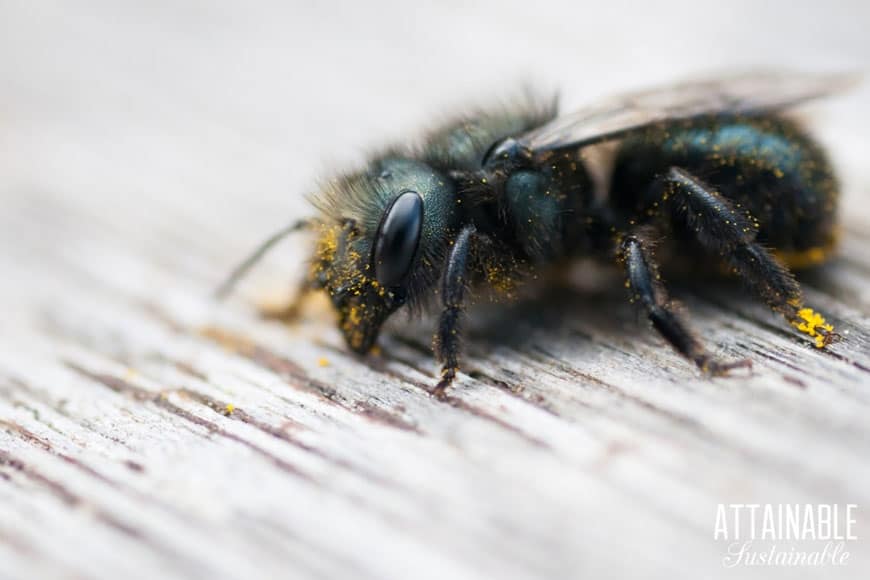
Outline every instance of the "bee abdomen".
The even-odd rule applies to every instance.
[[[612,200],[625,219],[643,221],[658,213],[667,192],[656,186],[656,179],[674,167],[684,170],[699,178],[727,198],[757,226],[757,239],[765,245],[792,255],[813,255],[819,262],[826,257],[834,236],[838,190],[832,167],[821,147],[795,123],[773,115],[746,119],[735,117],[713,118],[661,126],[624,140],[617,154],[612,180]]]

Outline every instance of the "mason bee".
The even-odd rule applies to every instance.
[[[316,245],[304,285],[307,290],[325,289],[337,311],[339,327],[350,349],[361,354],[371,351],[383,323],[400,308],[417,310],[440,301],[440,313],[433,349],[443,368],[434,393],[442,397],[458,371],[463,314],[469,286],[483,286],[505,294],[529,275],[580,256],[615,262],[622,269],[629,300],[637,304],[668,344],[706,373],[723,374],[750,361],[724,361],[713,357],[669,298],[652,246],[655,240],[722,266],[741,279],[751,292],[822,349],[837,337],[831,324],[806,304],[791,270],[825,262],[836,244],[837,180],[824,150],[799,124],[783,115],[785,109],[845,88],[853,79],[845,76],[754,72],[628,94],[559,117],[554,103],[495,108],[462,117],[429,134],[418,146],[395,148],[372,159],[364,169],[328,182],[312,200],[320,215],[299,222],[273,235],[234,271],[218,292],[222,295],[275,243],[291,232],[306,229],[316,233]],[[585,152],[589,146],[611,141],[616,148],[605,193],[596,192]]]

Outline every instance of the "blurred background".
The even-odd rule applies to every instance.
[[[169,236],[178,218],[188,221],[202,247],[166,249],[169,268],[205,284],[264,233],[307,211],[302,196],[314,190],[317,178],[359,162],[368,150],[406,139],[469,101],[477,103],[512,92],[521,82],[560,93],[564,110],[607,93],[725,69],[767,66],[814,70],[864,70],[870,62],[870,5],[862,1],[596,2],[355,2],[97,1],[78,2],[1,0],[0,5],[0,201],[4,211],[32,221],[50,238],[74,237],[75,215],[111,222],[131,242]],[[816,124],[850,183],[867,182],[868,96],[867,88],[817,107]],[[22,263],[6,254],[5,270],[21,273]],[[868,205],[855,203],[854,211],[865,212]],[[846,186],[847,200],[858,193]]]
[[[348,357],[328,317],[291,332],[253,316],[250,299],[217,306],[207,294],[262,237],[310,211],[304,199],[322,178],[355,166],[371,151],[409,138],[463,107],[514,94],[522,84],[560,93],[564,111],[614,92],[747,67],[866,72],[870,63],[870,3],[863,1],[524,1],[352,2],[102,1],[0,0],[0,352],[0,413],[30,426],[98,474],[106,470],[130,487],[177,508],[184,525],[215,524],[171,539],[169,550],[124,551],[105,548],[87,511],[115,497],[98,482],[83,492],[85,510],[58,510],[58,518],[19,524],[43,499],[39,486],[1,486],[0,524],[55,558],[106,577],[151,576],[177,549],[203,549],[196,565],[284,571],[293,558],[329,568],[367,561],[373,574],[417,562],[429,577],[459,577],[450,570],[482,571],[467,577],[528,577],[529,569],[605,576],[618,567],[673,578],[693,564],[709,577],[734,575],[716,565],[723,549],[710,540],[713,503],[732,499],[859,502],[867,490],[866,441],[866,364],[811,353],[758,303],[695,301],[703,337],[759,361],[753,377],[723,385],[695,374],[651,334],[638,329],[628,308],[612,312],[592,301],[580,329],[601,326],[606,342],[574,338],[557,356],[591,377],[583,389],[572,374],[544,393],[566,412],[550,415],[507,392],[507,382],[475,383],[457,396],[486,410],[478,417]],[[309,445],[397,478],[413,493],[382,492],[386,515],[366,513],[341,501],[349,475],[326,462],[315,487],[281,476],[242,447],[230,452],[209,432],[198,434],[161,408],[151,409],[144,393],[194,381],[168,361],[189,359],[219,386],[198,385],[217,400],[232,402],[268,426],[302,425],[297,434]],[[869,289],[865,259],[870,211],[870,81],[856,91],[809,106],[806,114],[841,171],[849,266],[830,271],[839,297],[836,315],[853,334],[840,352],[865,354]],[[288,387],[279,375],[249,368],[193,332],[215,312],[336,390],[349,418],[333,421],[316,394]],[[282,245],[248,280],[241,293],[261,298],[265,287],[287,292],[310,249],[297,238]],[[109,369],[151,390],[130,398],[70,374],[68,360],[84,360],[86,368]],[[426,437],[385,432],[362,415],[395,412],[421,425]],[[486,351],[517,366],[502,379],[534,387],[520,349]],[[421,337],[422,353],[401,346],[424,386],[436,369]],[[506,416],[531,431],[559,450],[553,453],[486,419]],[[232,409],[200,405],[193,410],[229,429],[239,427]],[[171,528],[148,506],[130,521],[157,535]],[[25,441],[18,450],[27,461],[69,463]],[[57,405],[40,416],[17,402],[43,392]],[[287,553],[269,543],[294,525],[306,531]],[[473,510],[443,509],[444,498],[466,500]],[[618,374],[623,394],[594,377]],[[782,351],[782,360],[761,357],[768,341]],[[538,335],[555,344],[562,336],[544,327]],[[99,436],[68,425],[67,412]],[[26,377],[31,385],[6,385],[9,377]],[[26,566],[43,561],[20,550]],[[118,462],[134,458],[141,474]],[[393,522],[394,510],[416,525]],[[3,430],[0,447],[17,438]],[[272,430],[260,437],[278,446]],[[326,354],[341,364],[320,365]]]

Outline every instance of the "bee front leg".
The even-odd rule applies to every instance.
[[[751,366],[750,360],[727,362],[716,360],[705,348],[670,300],[658,273],[658,268],[647,248],[649,244],[644,233],[638,231],[624,236],[619,247],[618,259],[623,265],[626,275],[626,285],[630,293],[630,300],[643,308],[656,330],[681,354],[695,363],[702,371],[714,374],[723,374],[732,368]]]
[[[464,305],[464,297],[467,284],[467,273],[470,251],[476,235],[476,228],[471,224],[464,226],[454,241],[448,256],[441,286],[443,308],[433,342],[437,358],[442,365],[441,378],[433,392],[436,397],[444,398],[447,389],[455,378],[458,367],[459,352],[461,344],[461,327]]]

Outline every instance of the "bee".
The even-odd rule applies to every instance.
[[[399,309],[417,311],[439,302],[441,311],[432,345],[442,370],[433,394],[443,397],[458,372],[463,318],[470,287],[484,287],[508,294],[522,280],[574,258],[589,257],[618,264],[630,299],[673,348],[707,374],[720,375],[751,362],[720,360],[710,353],[668,294],[652,244],[667,245],[679,253],[722,266],[742,280],[752,293],[822,349],[838,337],[822,315],[806,305],[791,270],[823,263],[835,248],[838,183],[826,153],[799,123],[785,116],[786,109],[846,88],[853,80],[852,76],[754,72],[684,83],[613,98],[558,117],[555,104],[529,103],[483,111],[446,123],[416,146],[391,149],[373,158],[364,169],[328,182],[312,200],[320,215],[295,223],[272,236],[235,270],[218,291],[223,296],[268,249],[292,231],[311,230],[317,239],[303,289],[326,291],[337,313],[339,327],[351,351],[365,354],[373,348],[383,323]],[[605,191],[597,193],[586,150],[607,141],[615,148]]]

